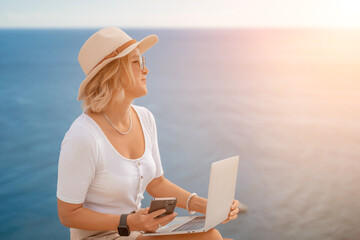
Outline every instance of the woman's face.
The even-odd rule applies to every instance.
[[[141,70],[140,57],[141,57],[140,50],[137,48],[130,53],[130,62],[135,81],[135,83],[133,87],[129,89],[125,92],[126,96],[132,98],[138,98],[147,94],[146,77],[147,73],[148,74],[149,70],[145,65],[143,70],[142,68]]]

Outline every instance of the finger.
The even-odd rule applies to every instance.
[[[236,214],[237,214],[238,210],[239,211],[237,207],[235,210],[231,210],[228,215],[228,217],[230,217]]]
[[[241,210],[238,208],[237,208],[229,214],[231,215],[229,216],[237,216],[240,212],[244,212],[247,210],[245,209],[241,209]]]
[[[141,209],[140,209],[136,212],[138,213],[147,214],[149,208],[143,208]]]
[[[163,226],[164,226],[171,222],[177,215],[177,213],[175,212],[171,213],[173,214],[169,214],[163,217],[159,218],[159,223]]]
[[[157,210],[149,214],[150,217],[153,218],[154,218],[166,212],[166,209],[161,209]]]
[[[238,209],[237,207],[236,209],[232,211],[233,216],[234,215],[237,215],[240,211],[239,207]]]
[[[228,218],[228,219],[225,220],[228,221],[236,219],[238,216],[235,212],[230,212]]]
[[[233,210],[235,210],[238,206],[240,202],[238,200],[234,200],[231,208]]]
[[[235,211],[233,211],[228,215],[231,217],[235,215],[237,215],[236,209]]]
[[[231,217],[230,217],[223,222],[224,224],[234,219]]]
[[[229,220],[230,222],[230,220],[234,220],[238,218],[238,215],[236,214],[232,216],[231,216]]]
[[[238,218],[238,216],[236,215],[232,217],[229,217],[231,218],[227,220],[230,221],[237,219],[235,218]]]
[[[170,222],[178,215],[176,214],[178,213],[174,212],[170,214],[168,214],[160,218],[158,219],[162,221]]]

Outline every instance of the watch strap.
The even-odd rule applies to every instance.
[[[118,228],[118,232],[120,236],[129,236],[130,234],[130,233],[129,229],[127,225],[127,218],[128,214],[123,214],[120,216],[120,220]]]
[[[128,214],[122,214],[120,218],[120,220],[119,225],[122,226],[127,226],[127,218]]]

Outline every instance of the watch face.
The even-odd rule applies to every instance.
[[[119,226],[118,229],[120,237],[121,236],[128,236],[130,235],[130,231],[129,231],[128,227],[123,226]]]

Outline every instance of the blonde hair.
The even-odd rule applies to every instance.
[[[116,59],[112,61],[106,65],[97,73],[85,87],[84,92],[82,106],[83,111],[100,112],[108,105],[115,93],[117,94],[116,97],[121,100],[125,98],[125,91],[131,88],[135,83],[135,79],[133,75],[130,58],[133,54],[131,53],[123,57]],[[121,78],[125,76],[127,78]]]

